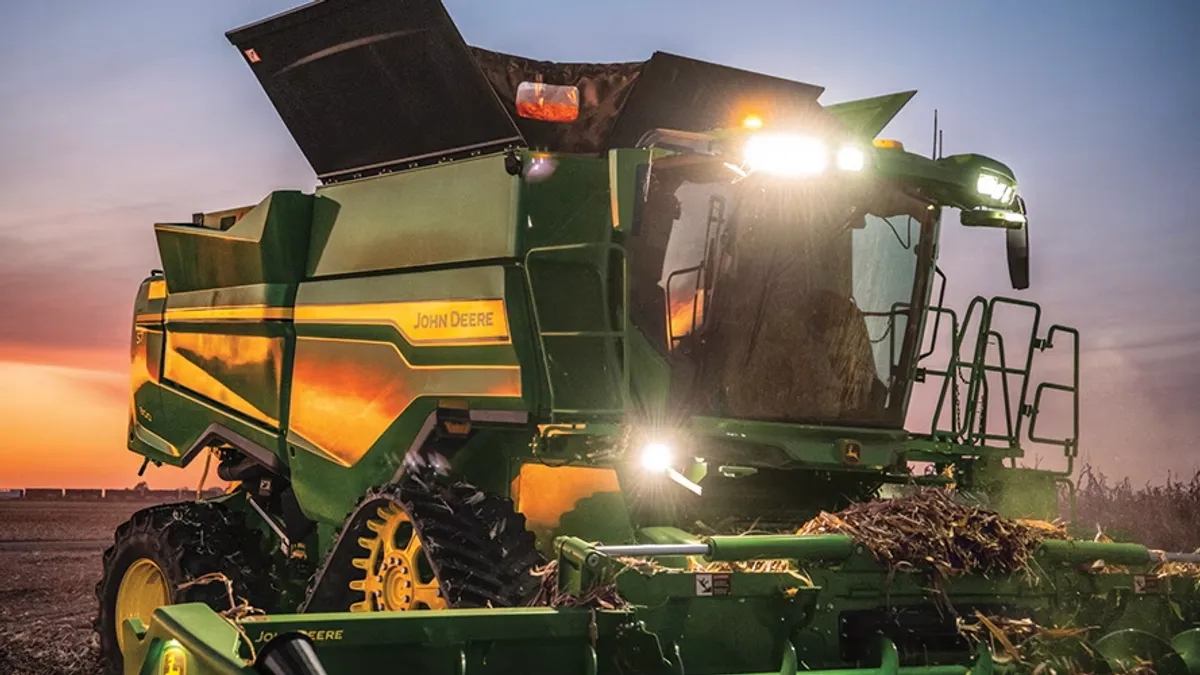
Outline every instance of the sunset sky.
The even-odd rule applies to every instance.
[[[1200,227],[1185,209],[1200,186],[1200,41],[1200,2],[1110,0],[983,3],[866,0],[725,2],[612,0],[600,2],[450,0],[447,5],[469,43],[537,58],[582,61],[641,60],[657,49],[824,85],[824,104],[906,89],[921,91],[885,134],[926,153],[934,108],[941,110],[947,154],[980,151],[1013,166],[1029,204],[1033,226],[1033,289],[1020,295],[1042,302],[1049,319],[1083,329],[1083,454],[1108,475],[1155,481],[1200,469]],[[315,177],[224,31],[293,6],[297,0],[58,0],[0,2],[0,371],[0,487],[131,485],[140,461],[124,448],[129,325],[135,285],[158,263],[151,223],[188,220],[190,213],[255,203],[274,188],[313,188]],[[952,281],[951,299],[961,306],[974,294],[1007,293],[1002,233],[948,227],[941,263]],[[195,477],[164,468],[146,474],[153,486],[194,484]]]

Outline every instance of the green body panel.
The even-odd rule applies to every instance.
[[[204,227],[167,224],[156,225],[155,230],[168,287],[172,293],[263,283],[296,283],[303,275],[303,265],[308,253],[313,197],[296,192],[275,192],[226,230],[220,231]]]
[[[360,673],[376,664],[401,661],[420,672],[436,673],[471,672],[502,673],[522,671],[571,674],[596,672],[595,640],[612,638],[622,613],[596,615],[584,610],[512,609],[500,611],[482,610],[453,610],[430,615],[395,613],[374,616],[342,614],[280,615],[245,624],[247,640],[259,648],[277,634],[298,631],[306,631],[320,648],[320,655],[328,673]],[[127,662],[131,664],[130,672],[137,672],[135,664],[159,665],[164,649],[174,641],[189,650],[188,674],[207,675],[257,672],[238,655],[239,636],[235,629],[204,605],[192,604],[158,609],[148,630],[142,629],[137,648]]]
[[[530,353],[519,354],[518,345],[529,345],[529,326],[521,299],[520,278],[509,273],[505,265],[491,264],[483,266],[304,282],[297,297],[295,385],[290,404],[289,442],[293,484],[307,515],[321,522],[337,523],[367,488],[392,480],[420,430],[441,401],[461,401],[476,409],[524,411],[537,401],[536,371]],[[385,308],[403,303],[450,299],[461,300],[517,298],[517,302],[505,302],[512,342],[465,346],[411,345],[399,325],[378,318],[388,313],[362,314],[364,308]],[[321,311],[307,319],[306,310]]]
[[[867,140],[874,139],[912,98],[917,94],[916,90],[903,92],[827,106],[823,109],[835,116],[853,134]]]
[[[247,310],[260,315],[264,310],[289,308],[296,288],[285,284],[267,284],[171,294],[162,300],[139,301],[136,309],[132,364],[133,400],[130,429],[130,445],[153,460],[175,465],[188,462],[211,424],[220,424],[281,456],[279,428],[287,423],[284,405],[289,387],[288,366],[294,341],[290,322],[229,320],[204,315],[213,311],[225,313]],[[143,291],[163,281],[151,279],[143,283]]]
[[[511,257],[515,254],[518,180],[506,172],[502,155],[480,158],[318,188],[312,228],[312,247],[308,258],[307,275],[313,277]]]

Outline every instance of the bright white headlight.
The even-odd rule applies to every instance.
[[[743,150],[744,160],[749,169],[787,177],[793,177],[818,174],[826,170],[828,151],[823,142],[815,138],[799,135],[776,133],[761,133],[753,135],[747,140]]]
[[[863,152],[860,148],[850,145],[842,147],[838,152],[836,157],[836,161],[838,169],[845,171],[857,172],[863,169],[865,162],[865,157]]]
[[[981,194],[990,196],[999,186],[999,181],[995,175],[985,173],[981,173],[978,178],[977,183],[977,191]]]
[[[641,466],[648,471],[656,473],[661,473],[669,469],[673,459],[673,454],[671,448],[663,443],[657,442],[653,442],[643,446],[641,454]]]
[[[980,173],[977,182],[977,191],[981,194],[987,196],[992,199],[1006,204],[1012,201],[1013,196],[1015,196],[1015,187],[1008,182],[990,173]]]

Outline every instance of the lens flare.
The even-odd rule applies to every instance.
[[[746,142],[743,152],[744,161],[751,170],[787,177],[795,177],[820,174],[826,169],[828,158],[827,148],[821,140],[807,136],[788,134],[762,133],[751,136]]]
[[[860,148],[850,145],[842,147],[838,152],[836,158],[837,168],[843,171],[857,172],[862,170],[865,164],[865,157],[863,152]]]
[[[641,460],[642,467],[648,471],[656,473],[661,473],[669,469],[673,458],[673,454],[669,446],[660,442],[654,442],[648,444],[642,449]]]

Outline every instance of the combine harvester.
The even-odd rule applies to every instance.
[[[942,211],[957,208],[963,225],[1004,229],[1013,287],[1028,286],[1027,212],[1011,170],[976,154],[928,158],[876,137],[914,92],[822,107],[819,87],[661,53],[641,63],[558,65],[468,47],[437,0],[325,0],[229,33],[321,181],[314,194],[275,191],[259,204],[154,227],[164,269],[144,281],[137,295],[128,447],[159,466],[213,461],[233,488],[221,498],[146,508],[119,529],[104,561],[97,628],[108,669],[130,675],[246,673],[611,674],[1112,672],[1200,673],[1200,607],[1190,578],[1162,574],[1196,561],[1130,544],[1069,540],[1059,527],[1016,518],[1054,519],[1078,437],[1041,438],[1034,428],[1045,391],[1077,403],[1077,377],[1030,386],[1034,355],[1053,347],[1079,362],[1075,331],[1044,324],[1034,303],[977,297],[961,316],[941,306],[945,282],[936,265]],[[932,433],[904,430],[914,382],[943,382]],[[1069,460],[1066,473],[1019,468],[1022,440],[1059,443]],[[1024,315],[1029,332],[1002,339],[997,316]]]

